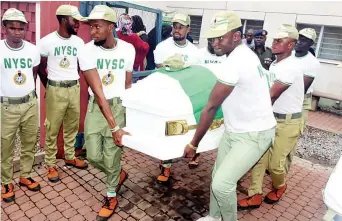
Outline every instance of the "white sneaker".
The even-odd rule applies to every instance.
[[[221,221],[221,218],[216,218],[212,217],[209,215],[205,217],[203,217],[197,220],[198,221]]]

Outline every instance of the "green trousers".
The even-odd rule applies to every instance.
[[[250,185],[248,191],[248,195],[252,196],[256,194],[262,194],[262,188],[265,171],[267,168],[271,175],[273,186],[278,189],[285,185],[285,174],[286,176],[285,164],[287,157],[291,152],[295,152],[295,148],[297,144],[298,138],[300,136],[301,130],[302,119],[291,119],[291,114],[286,116],[287,119],[277,119],[276,134],[274,144],[263,156],[259,161],[253,168],[251,174],[251,178]]]
[[[64,87],[47,85],[46,90],[46,119],[44,124],[46,129],[45,162],[47,166],[56,166],[57,142],[57,137],[59,133],[62,123],[63,125],[64,151],[66,160],[73,160],[75,157],[75,150],[74,146],[77,133],[79,128],[80,108],[80,86],[78,82],[77,85],[70,87]]]
[[[109,128],[108,124],[99,107],[94,101],[92,96],[89,101],[88,108],[85,120],[85,144],[87,152],[87,158],[90,163],[95,167],[99,169],[107,175],[107,180],[106,184],[107,186],[108,192],[115,193],[115,190],[119,182],[121,167],[121,158],[122,148],[116,146],[113,139],[112,134]],[[125,126],[125,108],[121,106],[121,102],[119,98],[115,98],[109,101],[112,112],[116,122],[121,128]]]
[[[35,149],[37,139],[38,127],[38,106],[36,96],[30,96],[29,102],[21,104],[10,104],[6,102],[1,103],[1,183],[4,185],[12,183],[13,169],[13,157],[15,145],[16,132],[19,128],[19,133],[21,142],[20,165],[20,177],[30,177],[31,172],[34,161]]]
[[[311,106],[312,98],[311,96],[309,97],[305,97],[303,104],[302,119],[302,123],[301,134],[303,135],[307,120],[308,120],[308,112],[312,110]],[[296,152],[296,148],[294,149],[293,149],[287,157],[286,161],[285,162],[285,169],[286,173],[288,173],[290,169],[294,157]]]
[[[238,180],[253,167],[263,155],[272,145],[275,134],[275,129],[273,128],[265,131],[244,133],[236,133],[224,132],[219,145],[216,160],[213,168],[210,201],[210,216],[215,217],[221,217],[225,221],[237,221],[237,201],[236,188]]]

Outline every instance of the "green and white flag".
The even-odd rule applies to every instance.
[[[173,79],[177,80],[191,101],[194,115],[197,124],[199,123],[202,110],[206,105],[212,90],[217,81],[216,76],[207,68],[201,65],[193,65],[183,69],[175,71],[168,71],[162,68],[154,71],[160,73],[161,73],[173,78]],[[219,119],[223,118],[222,108],[220,107],[215,116],[214,119]]]

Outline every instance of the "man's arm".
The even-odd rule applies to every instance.
[[[229,86],[224,84],[220,82],[217,82],[214,87],[209,98],[209,100],[202,112],[199,124],[194,136],[191,142],[191,144],[197,147],[209,128],[213,121],[215,115],[217,111],[226,98],[230,95],[234,88],[234,86]]]
[[[281,94],[289,88],[289,85],[284,84],[279,82],[275,82],[271,88],[270,90],[270,94],[272,103],[272,106],[276,100],[281,96]]]
[[[46,69],[47,69],[47,57],[45,57],[41,56],[41,62],[40,60],[39,70],[37,72],[44,87],[46,88],[47,82],[48,81]]]
[[[39,69],[39,65],[35,66],[33,68],[33,74],[35,85],[36,87],[37,72],[38,74]]]
[[[89,69],[91,70],[84,71],[83,74],[87,83],[92,90],[94,94],[95,99],[102,113],[106,119],[108,123],[110,129],[114,129],[117,125],[115,119],[113,115],[110,107],[104,95],[102,87],[102,84],[96,69]],[[114,141],[117,146],[122,146],[122,136],[129,133],[126,132],[121,129],[117,131],[112,133]]]
[[[305,95],[312,84],[314,80],[314,79],[313,77],[305,76],[304,77],[304,93]]]
[[[130,72],[126,71],[126,76],[125,85],[125,89],[131,88],[132,84],[133,75],[132,72]]]

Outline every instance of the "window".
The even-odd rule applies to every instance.
[[[297,24],[297,29],[300,30],[304,28],[312,28],[316,30],[317,36],[315,43],[313,47],[318,58],[330,60],[333,60],[342,61],[342,27],[324,26],[319,25],[303,24]]]
[[[200,39],[200,34],[202,22],[202,16],[200,16],[190,15],[191,23],[191,27],[189,35],[193,38],[193,42],[194,44],[198,44]]]
[[[243,19],[241,20],[243,27],[243,31],[245,34],[248,29],[253,29],[254,31],[258,30],[263,29],[264,21],[258,20],[247,20]]]

